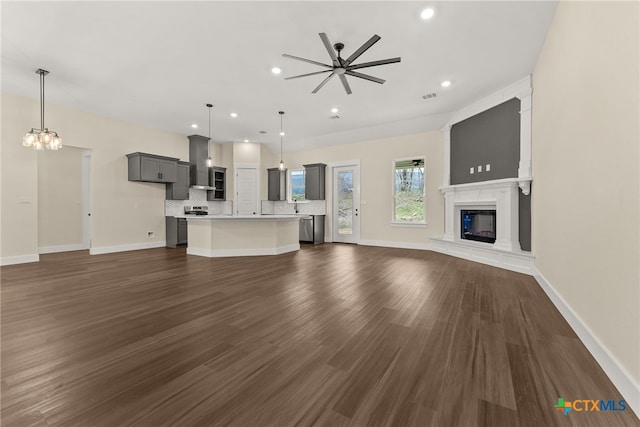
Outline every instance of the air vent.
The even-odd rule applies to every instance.
[[[328,119],[338,119],[341,117],[338,115],[333,115],[328,117],[330,118]]]
[[[428,99],[437,97],[437,93],[435,92],[431,93],[429,93],[422,96],[423,99]]]

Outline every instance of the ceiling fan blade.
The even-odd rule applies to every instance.
[[[360,78],[374,82],[381,84],[383,84],[386,80],[375,77],[365,74],[353,71],[346,71],[345,74]]]
[[[315,61],[295,56],[287,54],[283,54],[283,58],[284,57],[301,61],[321,66],[333,69],[333,66]]]
[[[370,67],[374,66],[383,65],[394,63],[401,62],[401,58],[399,57],[395,57],[397,58],[391,58],[387,59],[368,62],[355,65],[351,65],[347,67],[347,70],[351,70]]]
[[[322,82],[311,92],[315,94],[335,75],[335,72],[332,72],[329,76],[322,81]]]
[[[339,76],[343,86],[347,94],[352,94],[352,92],[345,75],[343,74],[339,75]]]
[[[340,66],[340,64],[337,57],[334,49],[326,34],[327,33],[319,33],[319,35],[325,47],[328,52],[334,66]]]
[[[295,79],[298,78],[315,75],[325,73],[332,71],[333,70],[325,70],[321,71],[315,72],[305,74],[288,77],[285,78],[285,80]]]
[[[347,66],[361,55],[367,50],[374,44],[382,38],[378,35],[374,35],[351,55],[344,62],[345,66]]]

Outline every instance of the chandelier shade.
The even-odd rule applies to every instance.
[[[33,128],[23,136],[23,146],[39,150],[57,150],[62,148],[62,139],[57,132],[45,128],[44,119],[45,115],[44,102],[45,91],[44,80],[49,71],[42,69],[38,69],[35,73],[40,75],[40,105],[41,125],[39,129]]]

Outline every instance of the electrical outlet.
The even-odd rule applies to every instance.
[[[153,238],[154,236],[154,232],[152,231],[148,231],[147,234],[147,238]]]
[[[490,166],[491,166],[490,164],[486,164],[485,171],[488,172],[490,171]]]
[[[470,172],[470,174],[474,174],[474,167],[471,167],[470,170],[469,174]]]

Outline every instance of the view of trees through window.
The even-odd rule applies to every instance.
[[[353,171],[340,171],[338,174],[338,192],[337,196],[338,210],[338,235],[351,235],[353,232]]]
[[[394,216],[393,221],[403,223],[425,223],[425,204],[424,200],[425,194],[424,188],[425,182],[425,158],[418,158],[410,160],[399,160],[395,161],[394,209]]]
[[[290,170],[290,182],[291,196],[291,200],[300,201],[306,200],[305,195],[305,169],[299,170]]]

